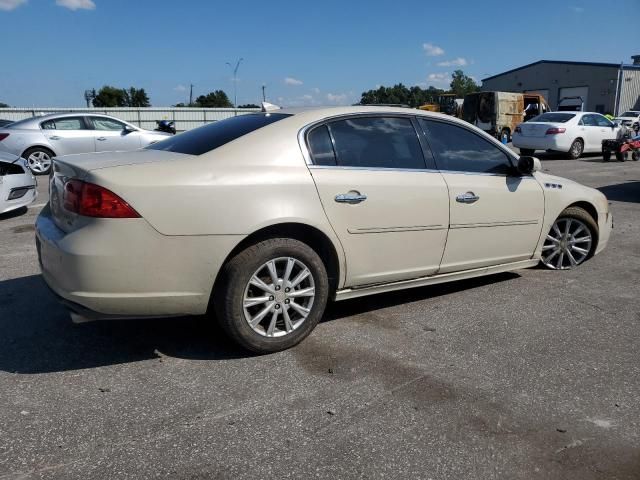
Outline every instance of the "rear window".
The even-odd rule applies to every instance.
[[[209,152],[244,135],[290,116],[289,114],[269,113],[265,114],[251,114],[241,115],[212,123],[171,137],[146,147],[148,149],[168,151],[192,155],[199,155]]]
[[[551,113],[546,113],[533,118],[529,122],[555,123],[564,123],[568,121],[576,116],[575,114],[567,113],[563,113],[549,112]]]

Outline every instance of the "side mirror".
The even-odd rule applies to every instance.
[[[125,125],[123,131],[123,132],[125,135],[136,131],[136,129],[131,126],[127,125]]]
[[[532,174],[537,171],[541,170],[541,163],[539,159],[535,157],[529,156],[520,156],[517,167],[518,172],[523,175],[528,175]]]

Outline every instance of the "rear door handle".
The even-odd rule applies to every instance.
[[[362,202],[367,199],[367,195],[358,193],[360,192],[351,191],[345,194],[340,194],[336,195],[335,200],[336,202],[340,203],[357,204]]]
[[[463,194],[459,194],[456,198],[456,201],[460,203],[464,203],[469,204],[474,203],[479,200],[480,197],[474,194],[474,193],[470,191]]]
[[[99,137],[95,139],[98,141],[104,141],[108,139],[105,137]]]

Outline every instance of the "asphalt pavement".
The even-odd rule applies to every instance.
[[[65,479],[163,478],[178,479],[354,478],[429,479],[640,479],[640,295],[640,162],[604,163],[596,155],[574,161],[542,154],[543,169],[600,189],[610,198],[615,227],[608,249],[579,268],[565,273],[535,269],[336,303],[310,337],[291,351],[255,357],[232,346],[207,318],[96,322],[76,326],[48,292],[39,275],[32,225],[41,206],[0,217],[0,479],[46,478]],[[38,205],[46,202],[46,179],[40,177]]]

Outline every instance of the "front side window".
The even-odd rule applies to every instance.
[[[450,171],[480,173],[507,174],[512,170],[512,164],[507,154],[498,147],[487,140],[465,128],[450,123],[421,119],[419,123],[423,129],[434,155],[438,168],[443,171]]]
[[[42,122],[41,128],[45,130],[81,130],[85,129],[83,119],[80,117],[64,117],[66,118],[53,119]]]
[[[110,131],[122,131],[126,125],[124,123],[117,121],[113,119],[102,117],[90,117],[91,122],[95,130]]]
[[[410,119],[397,117],[356,117],[343,120],[333,121],[328,124],[328,131],[333,139],[333,144],[335,148],[335,161],[338,166],[372,168],[426,169],[425,161],[417,134]],[[326,158],[331,158],[325,138],[322,142],[325,146]],[[318,142],[322,141],[318,133]],[[314,151],[312,155],[315,160]]]
[[[613,127],[613,123],[605,117],[601,115],[593,115],[593,117],[595,117],[596,124],[601,127],[606,127],[610,128]]]
[[[267,113],[265,114],[244,114],[211,123],[168,138],[146,147],[147,149],[168,151],[193,155],[202,155],[251,132],[290,116],[290,114],[278,113]]]

